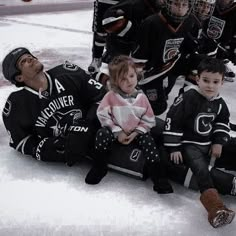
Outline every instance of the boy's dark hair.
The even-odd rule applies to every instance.
[[[222,78],[224,79],[224,76],[226,68],[224,63],[223,60],[217,59],[218,58],[204,57],[199,64],[197,69],[198,71],[198,75],[200,76],[202,72],[206,71],[209,72],[222,74]]]

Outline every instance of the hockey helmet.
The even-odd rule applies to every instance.
[[[219,9],[219,11],[224,11],[230,9],[234,3],[234,0],[217,0],[217,4],[216,5],[217,9]]]
[[[33,56],[28,49],[27,49],[23,47],[20,47],[13,50],[9,53],[7,54],[2,63],[2,71],[5,78],[11,82],[11,83],[16,84],[15,76],[16,78],[16,76],[21,74],[21,72],[17,67],[17,62],[21,56],[25,54],[29,54]]]
[[[166,13],[173,21],[174,22],[179,23],[186,19],[188,17],[192,10],[194,3],[195,0],[164,0],[164,9],[163,9]]]
[[[216,0],[196,0],[193,9],[193,14],[201,21],[206,20],[206,19],[210,18],[213,13],[216,4]]]

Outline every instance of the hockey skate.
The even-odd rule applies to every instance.
[[[228,82],[234,82],[235,78],[235,74],[232,70],[229,65],[230,65],[231,62],[227,59],[225,59],[224,62],[226,69],[225,75],[224,76],[224,80]]]
[[[102,59],[100,58],[93,58],[92,62],[91,63],[88,68],[88,70],[91,74],[92,73],[98,72],[100,67],[101,67]]]

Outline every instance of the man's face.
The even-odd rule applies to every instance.
[[[39,73],[43,71],[43,66],[38,60],[38,59],[29,54],[25,54],[21,56],[17,62],[17,68],[21,71],[21,75],[20,76],[24,79],[22,80],[27,80],[31,79],[31,80]]]
[[[189,1],[187,0],[173,0],[171,4],[170,9],[171,13],[175,16],[181,16],[181,17],[186,15],[188,13],[189,9]]]

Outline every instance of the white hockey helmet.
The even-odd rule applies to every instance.
[[[193,9],[193,13],[198,19],[202,21],[207,19],[210,18],[213,13],[216,4],[216,0],[196,0]]]
[[[166,13],[174,22],[179,23],[181,22],[188,17],[192,10],[195,0],[164,0],[164,9],[163,9]]]

